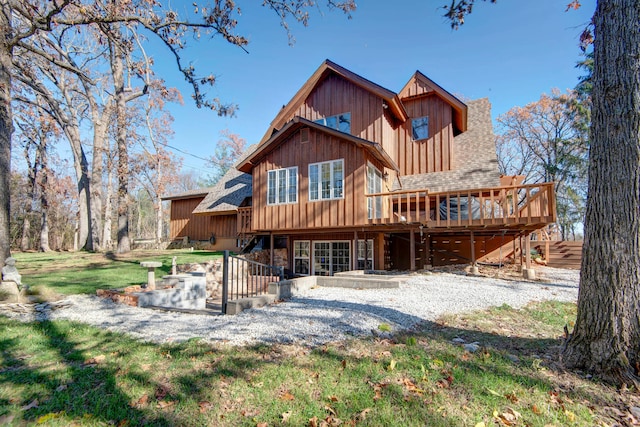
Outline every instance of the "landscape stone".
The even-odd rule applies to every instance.
[[[16,262],[16,258],[10,257],[5,260],[5,265],[2,269],[2,280],[5,282],[14,281],[17,285],[21,285],[21,276],[15,266]]]

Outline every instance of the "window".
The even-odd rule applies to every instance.
[[[350,133],[350,125],[351,121],[350,117],[350,113],[345,113],[336,115],[316,120],[314,122],[345,133]]]
[[[309,201],[337,199],[343,198],[344,161],[342,159],[333,161],[309,164]]]
[[[371,164],[367,164],[367,194],[374,194],[382,192],[382,175],[380,171]],[[382,196],[376,196],[372,197],[367,197],[367,203],[368,219],[377,219],[382,218]]]
[[[429,117],[426,116],[412,119],[412,135],[414,140],[420,140],[429,138],[429,133],[428,118]]]
[[[297,203],[297,167],[291,167],[291,168],[272,170],[268,171],[267,190],[267,205],[293,203]]]
[[[332,275],[337,272],[347,271],[350,270],[350,241],[339,241],[337,242],[314,242],[313,259],[313,275]]]
[[[302,275],[308,275],[310,271],[310,241],[294,241],[294,273]]]
[[[374,270],[373,253],[373,240],[371,239],[369,240],[358,240],[358,251],[357,270]]]

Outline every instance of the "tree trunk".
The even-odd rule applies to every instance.
[[[117,245],[117,253],[125,253],[130,251],[129,224],[128,184],[129,178],[129,165],[127,141],[126,104],[124,84],[124,54],[121,47],[117,41],[111,44],[113,50],[112,65],[116,102],[116,112],[118,164],[117,172],[118,186],[118,222]]]
[[[112,245],[112,209],[113,189],[112,185],[113,179],[113,168],[112,161],[108,159],[107,168],[107,177],[105,201],[104,216],[104,226],[102,244],[103,242],[103,248],[110,250]]]
[[[606,380],[618,384],[638,383],[635,369],[640,362],[640,123],[640,6],[640,0],[599,0],[594,17],[595,37],[594,55],[595,59],[588,193],[585,222],[585,232],[577,322],[564,350],[563,359],[567,366],[594,372]]]
[[[4,267],[4,260],[10,256],[10,182],[11,160],[11,136],[13,128],[11,106],[11,65],[12,49],[7,42],[12,33],[10,25],[11,10],[7,2],[2,2],[0,13],[0,268]]]
[[[49,244],[49,229],[47,211],[43,209],[42,215],[42,219],[40,235],[40,252],[48,252],[51,250]]]

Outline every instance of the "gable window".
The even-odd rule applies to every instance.
[[[350,113],[345,113],[341,114],[315,120],[314,122],[345,133],[350,133],[350,125],[351,121],[350,117]]]
[[[413,140],[420,140],[429,138],[429,133],[428,116],[412,119],[412,134]]]
[[[298,189],[297,167],[291,167],[289,168],[272,170],[268,171],[267,180],[267,204],[269,205],[293,203],[297,203],[297,187]]]
[[[370,162],[367,166],[367,194],[374,194],[382,192],[382,173],[375,167]],[[382,218],[382,196],[374,196],[372,197],[367,197],[367,205],[368,219],[377,219]]]
[[[309,201],[337,199],[343,198],[344,163],[343,159],[311,164],[309,166]]]

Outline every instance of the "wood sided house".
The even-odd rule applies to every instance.
[[[398,93],[386,89],[328,60],[326,60],[275,117],[261,141],[250,148],[237,165],[213,188],[164,197],[171,202],[171,238],[209,241],[213,249],[241,250],[247,242],[261,242],[264,249],[280,250],[280,261],[293,275],[328,275],[347,270],[406,270],[453,263],[467,263],[496,258],[499,248],[514,248],[501,253],[514,255],[519,241],[529,245],[529,234],[556,221],[554,183],[522,185],[522,177],[501,177],[498,170],[489,101],[485,98],[464,103],[418,71]]]

